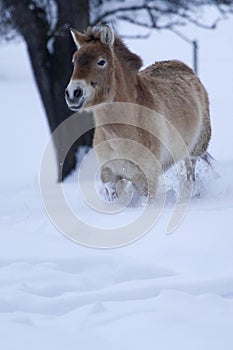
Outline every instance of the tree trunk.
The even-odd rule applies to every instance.
[[[58,16],[56,27],[53,33],[47,19],[45,11],[40,8],[29,8],[28,4],[28,0],[14,1],[16,3],[14,11],[12,15],[18,29],[24,38],[26,42],[31,63],[35,78],[43,103],[51,132],[52,132],[68,117],[72,114],[66,105],[64,97],[64,90],[68,83],[72,72],[72,56],[75,50],[69,31],[69,27],[73,27],[81,31],[89,25],[89,7],[88,0],[69,0],[69,2],[62,0],[56,0]],[[63,149],[69,140],[69,134],[65,127],[54,142],[56,152],[58,168],[58,181],[62,181],[76,166],[76,150],[79,145],[86,145],[90,146],[92,142],[93,131],[91,130],[81,137],[70,149],[64,162],[61,161],[63,156]],[[9,0],[8,2],[14,2]]]

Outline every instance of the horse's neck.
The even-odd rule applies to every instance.
[[[113,102],[127,102],[136,103],[138,91],[137,93],[137,74],[138,73],[134,72],[127,71],[126,67],[118,60],[115,63],[115,67],[114,88],[114,98]]]

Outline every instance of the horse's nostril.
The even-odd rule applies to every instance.
[[[65,94],[67,98],[69,98],[69,94],[68,89],[65,89]]]
[[[74,98],[78,99],[79,98],[82,96],[83,92],[83,90],[81,88],[77,88],[74,92]]]
[[[93,88],[95,88],[97,86],[97,82],[93,81],[90,82],[92,83],[90,83]]]

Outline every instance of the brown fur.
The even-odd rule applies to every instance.
[[[84,80],[88,87],[93,81],[96,85],[94,90],[90,89],[92,97],[86,102],[85,107],[101,104],[105,102],[127,102],[147,107],[159,113],[172,123],[182,137],[190,153],[192,160],[192,166],[186,161],[188,178],[194,177],[196,159],[206,153],[211,134],[208,97],[205,89],[191,68],[181,62],[175,60],[158,62],[140,71],[142,64],[141,58],[130,51],[118,37],[111,41],[111,28],[98,27],[93,29],[89,28],[85,34],[75,33],[75,41],[80,44],[80,48],[74,55],[74,70],[70,81]],[[98,127],[96,128],[93,143],[95,147],[102,142],[117,137],[134,140],[140,143],[153,152],[165,170],[170,167],[173,161],[167,152],[156,138],[144,130],[145,125],[148,129],[147,121],[139,114],[136,118],[140,118],[141,128],[125,125],[121,123]],[[118,181],[126,179],[132,181],[140,191],[154,195],[156,188],[159,171],[150,168],[150,164],[146,164],[147,158],[144,154],[137,154],[138,158],[145,159],[144,165],[148,172],[142,175],[137,167],[126,161],[120,160],[111,161],[108,165],[102,167],[102,179],[104,183],[110,182],[114,187]],[[102,162],[109,160],[111,154],[116,156],[120,148],[112,141],[108,141],[100,151],[96,150],[98,159]],[[177,147],[165,125],[160,125],[148,125],[152,129],[159,129],[160,134],[167,134],[169,145],[175,149]],[[102,70],[96,65],[96,61],[101,58],[107,61],[107,66]],[[95,112],[96,122],[107,117]],[[151,181],[151,188],[149,192],[144,175]],[[184,159],[184,154],[177,152],[177,156],[180,160]],[[101,39],[105,34],[106,42]],[[101,36],[103,30],[107,31]]]

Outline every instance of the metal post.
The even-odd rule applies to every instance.
[[[193,42],[193,63],[194,71],[197,75],[198,73],[198,43],[195,39]]]
[[[185,35],[174,29],[172,31],[183,40],[192,45],[193,47],[193,69],[196,74],[198,74],[198,41],[196,40],[192,40],[185,36]]]

